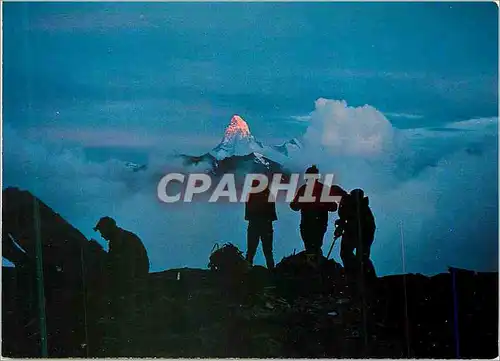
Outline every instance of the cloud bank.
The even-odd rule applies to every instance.
[[[365,189],[377,220],[376,239],[372,249],[373,259],[379,274],[402,273],[401,246],[405,247],[407,272],[435,273],[444,271],[448,265],[483,270],[497,269],[498,239],[498,186],[497,162],[498,118],[487,118],[451,123],[439,129],[394,129],[383,113],[371,106],[351,107],[346,102],[321,98],[317,100],[308,120],[304,138],[305,148],[286,164],[293,170],[302,171],[312,163],[317,163],[321,171],[336,173],[338,184],[347,189],[358,187]],[[165,205],[156,198],[157,181],[168,171],[181,169],[184,165],[174,162],[165,154],[152,153],[148,169],[144,172],[132,172],[124,167],[122,162],[112,160],[98,163],[89,161],[79,148],[57,147],[41,140],[31,140],[4,124],[4,187],[11,185],[30,190],[90,238],[98,235],[91,230],[98,218],[104,215],[115,216],[119,225],[138,234],[147,246],[153,271],[176,267],[205,267],[214,242],[233,242],[242,249],[246,248],[246,223],[243,219],[243,204],[208,204],[200,203]],[[278,220],[275,224],[275,256],[277,260],[303,247],[298,230],[299,214],[291,211],[286,204],[278,204]],[[333,231],[331,225],[325,237],[325,248],[329,246]],[[264,264],[263,258],[259,251],[256,262]],[[339,244],[332,253],[338,261]]]
[[[315,109],[312,113],[309,121],[309,125],[304,136],[305,142],[311,147],[318,146],[322,147],[330,153],[369,156],[381,153],[392,138],[393,129],[390,123],[381,112],[368,105],[360,107],[349,107],[345,101],[330,100],[322,98],[315,101]]]
[[[435,273],[443,271],[449,265],[480,270],[498,269],[498,171],[498,118],[482,118],[450,123],[438,129],[395,129],[381,112],[371,106],[351,107],[344,101],[318,99],[305,135],[309,150],[302,153],[296,168],[304,167],[311,162],[318,163],[322,172],[334,172],[339,183],[346,189],[363,188],[369,196],[377,221],[376,241],[373,247],[373,257],[381,273],[395,273],[402,271],[401,237],[405,248],[407,272]]]

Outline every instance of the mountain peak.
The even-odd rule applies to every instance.
[[[248,124],[241,116],[234,114],[225,130],[224,135],[221,141],[216,147],[211,150],[209,154],[218,160],[234,156],[239,156],[251,154],[263,154],[267,157],[276,158],[280,159],[284,156],[288,157],[290,153],[302,149],[302,144],[298,139],[294,138],[283,143],[277,146],[266,146],[254,138],[250,131]]]
[[[210,152],[215,158],[219,160],[236,155],[246,155],[256,151],[262,151],[264,147],[260,142],[256,141],[254,137],[251,134],[248,125],[244,119],[238,115],[233,115],[229,124],[226,129],[221,143]]]
[[[248,125],[243,118],[242,118],[238,115],[233,115],[230,122],[225,131],[225,133],[224,137],[227,138],[231,138],[238,135],[243,138],[244,137],[248,137],[251,135],[250,132]]]

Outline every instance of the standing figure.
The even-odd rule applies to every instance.
[[[300,233],[304,243],[306,253],[317,256],[321,256],[324,235],[327,229],[328,223],[328,212],[335,212],[338,207],[336,202],[322,202],[321,197],[324,187],[329,187],[327,195],[341,197],[346,193],[341,187],[334,185],[330,187],[321,183],[318,181],[319,171],[317,167],[313,165],[306,170],[306,175],[317,175],[314,178],[306,177],[306,184],[300,187],[290,205],[291,209],[295,211],[301,211]],[[312,193],[313,201],[299,200],[305,194],[306,188],[313,181],[312,187],[313,187]]]
[[[353,189],[349,195],[342,198],[338,213],[340,218],[336,222],[336,227],[335,236],[342,236],[340,255],[347,273],[352,275],[358,272],[371,277],[376,277],[374,267],[370,259],[370,249],[373,242],[376,228],[374,216],[369,206],[369,200],[361,189]],[[356,249],[356,255],[353,254]]]
[[[260,192],[250,194],[245,206],[245,218],[248,222],[247,239],[247,251],[246,260],[252,265],[260,239],[262,242],[262,246],[266,261],[267,268],[270,270],[274,268],[273,249],[273,221],[277,220],[275,202],[269,199],[270,195],[269,187]],[[254,180],[251,187],[257,187],[258,181]]]

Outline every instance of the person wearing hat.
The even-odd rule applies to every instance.
[[[146,249],[138,236],[133,233],[118,227],[114,219],[106,216],[100,219],[94,228],[94,231],[99,231],[101,235],[109,244],[107,268],[112,282],[117,282],[122,284],[135,279],[141,278],[147,275],[149,271],[149,261]]]
[[[307,253],[318,257],[322,255],[322,248],[324,235],[327,229],[328,223],[328,212],[335,212],[337,209],[337,202],[321,202],[321,196],[323,192],[323,188],[328,186],[319,182],[319,169],[313,165],[306,170],[306,184],[302,185],[297,192],[290,206],[292,210],[301,212],[300,233]],[[328,195],[332,196],[343,196],[347,194],[339,185],[334,185],[330,187]],[[308,184],[313,181],[312,196],[314,200],[300,200],[300,197],[304,196]]]
[[[374,266],[370,259],[370,249],[373,242],[376,228],[375,219],[369,205],[369,199],[364,195],[364,191],[360,189],[353,189],[348,196],[342,198],[338,212],[339,218],[336,222],[335,236],[338,237],[342,236],[340,255],[345,269],[348,274],[356,274],[359,272],[371,277],[376,277]],[[356,249],[356,255],[353,254]]]

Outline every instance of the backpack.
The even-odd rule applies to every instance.
[[[219,272],[230,273],[234,272],[243,271],[248,268],[248,264],[243,256],[243,252],[239,250],[236,246],[231,243],[226,243],[221,247],[216,243],[213,248],[209,260],[208,268],[212,271]]]

